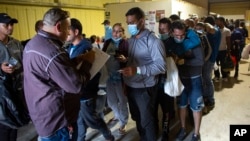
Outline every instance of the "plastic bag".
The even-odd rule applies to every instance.
[[[164,90],[165,94],[167,94],[172,97],[175,97],[181,95],[182,91],[183,91],[184,87],[181,81],[180,80],[178,72],[178,70],[174,61],[171,56],[166,58],[167,66],[167,76],[166,80],[164,84]]]
[[[241,54],[241,58],[244,59],[249,59],[250,49],[250,44],[246,45],[243,49],[243,50]]]

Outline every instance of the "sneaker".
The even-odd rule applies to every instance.
[[[216,82],[219,82],[220,78],[216,77],[215,77],[212,79]]]
[[[102,89],[99,89],[97,93],[99,95],[106,95],[106,91]]]
[[[121,126],[118,130],[119,135],[125,135],[127,133],[125,124],[124,126]]]
[[[191,141],[200,141],[200,135],[193,134]]]
[[[207,106],[211,109],[213,109],[215,107],[215,103],[207,103]]]
[[[181,128],[177,136],[176,140],[179,141],[183,141],[186,136],[186,132],[184,128]]]

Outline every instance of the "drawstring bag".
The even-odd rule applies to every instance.
[[[178,75],[178,70],[174,61],[171,56],[166,58],[167,68],[167,76],[166,80],[164,84],[164,90],[165,94],[167,94],[172,97],[180,96],[184,88],[184,86],[180,80],[179,73]]]

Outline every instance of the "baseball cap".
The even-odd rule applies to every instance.
[[[18,20],[14,18],[12,18],[8,15],[5,13],[0,13],[0,23],[18,23]]]
[[[111,22],[108,20],[103,20],[105,21],[101,24],[109,24]]]

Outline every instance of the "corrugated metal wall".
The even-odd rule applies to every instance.
[[[19,23],[14,26],[14,31],[12,36],[20,40],[25,40],[34,36],[35,32],[34,26],[36,21],[43,18],[43,14],[50,8],[54,6],[59,6],[66,10],[70,12],[72,18],[76,18],[80,20],[83,25],[83,31],[88,37],[94,34],[100,36],[104,36],[104,28],[101,24],[104,19],[104,11],[103,4],[98,0],[70,0],[72,1],[65,0],[61,0],[57,4],[58,0],[38,0],[34,1],[10,0],[6,1],[0,0],[0,12],[4,12],[8,13],[12,17],[18,19]]]

